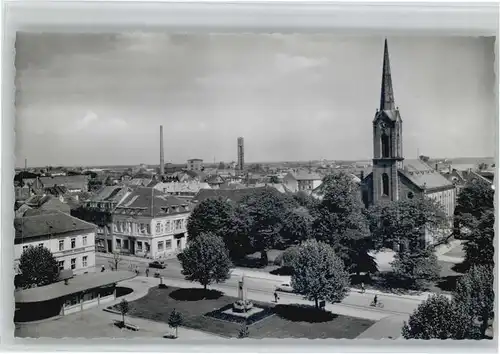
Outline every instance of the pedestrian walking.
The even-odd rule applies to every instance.
[[[363,281],[361,284],[361,293],[365,293],[365,286]]]
[[[378,300],[378,298],[376,294],[374,297],[373,304],[374,302],[374,306],[377,306]]]
[[[105,271],[105,267],[106,266],[102,265],[101,270],[101,272],[104,272]]]
[[[145,272],[147,277],[149,276],[149,268],[147,268]]]
[[[279,297],[276,291],[274,293],[275,302],[278,303]]]

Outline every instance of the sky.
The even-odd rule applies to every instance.
[[[237,136],[245,137],[245,162],[331,160],[367,160],[372,158],[372,123],[380,98],[384,37],[342,37],[333,35],[291,34],[178,34],[156,33],[82,34],[18,33],[16,44],[16,167],[22,167],[26,158],[29,166],[69,166],[159,164],[159,126],[163,124],[165,162],[183,163],[190,158],[201,158],[208,162],[237,160]],[[475,37],[407,37],[388,37],[395,100],[403,120],[403,150],[406,158],[415,158],[418,153],[433,157],[477,157],[494,156],[495,146],[494,39]]]

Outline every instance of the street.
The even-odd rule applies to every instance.
[[[401,296],[376,292],[378,299],[383,305],[383,308],[375,308],[369,305],[373,300],[375,293],[371,292],[361,293],[357,291],[351,291],[341,303],[333,306],[342,306],[346,308],[351,308],[352,316],[356,317],[356,311],[368,311],[378,314],[377,317],[381,314],[385,316],[392,315],[407,315],[412,313],[424,298],[418,296],[412,297]],[[260,294],[258,298],[267,297],[271,302],[276,287],[284,282],[288,281],[289,277],[268,276],[264,273],[250,270],[247,271],[237,268],[226,282],[212,286],[212,288],[221,290],[227,293],[237,288],[238,282],[241,278],[242,274],[245,274],[245,285],[250,293]],[[166,269],[159,269],[149,268],[149,277],[153,277],[155,272],[158,272],[163,278],[172,280],[183,281],[184,277],[181,273],[182,267],[176,259],[164,260],[167,265]],[[138,258],[127,257],[120,262],[119,269],[130,270],[138,269],[140,276],[145,276],[145,272],[148,268],[149,260]],[[100,254],[96,254],[96,265],[99,270],[103,264],[108,272],[111,259],[109,255]],[[291,302],[294,298],[298,301],[303,298],[299,295],[289,293],[279,292],[280,299],[286,299]],[[192,286],[196,286],[194,282]]]

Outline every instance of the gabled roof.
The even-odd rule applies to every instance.
[[[51,194],[57,196],[66,194],[68,192],[68,188],[65,186],[64,186],[55,185],[51,187],[47,187],[44,189],[46,193]]]
[[[131,191],[129,187],[123,186],[104,186],[98,191],[90,199],[91,202],[113,202],[117,203],[121,201],[125,196],[125,195]]]
[[[33,237],[49,235],[55,235],[74,231],[93,230],[97,227],[93,224],[89,223],[59,211],[54,211],[53,213],[17,218],[14,220],[15,234],[15,239],[25,239]]]
[[[45,188],[52,187],[56,185],[60,186],[64,186],[70,189],[84,189],[88,183],[89,177],[88,175],[74,175],[70,176],[62,176],[42,177],[38,178]]]
[[[304,170],[297,170],[299,171],[294,171],[290,172],[290,175],[294,177],[297,181],[302,180],[322,180],[323,177],[319,174],[315,172],[311,172]]]
[[[209,189],[211,188],[209,184],[204,182],[192,181],[187,182],[173,182],[159,183],[154,186],[154,188],[167,193],[197,193],[201,189]]]
[[[409,180],[416,186],[422,190],[438,188],[445,187],[452,187],[453,183],[448,180],[440,173],[422,161],[420,160],[403,160],[403,169],[398,171]]]
[[[220,197],[235,202],[239,202],[242,198],[255,192],[261,190],[268,188],[272,188],[264,186],[265,187],[257,187],[238,189],[201,189],[198,193],[193,199],[193,202],[198,203],[210,198],[215,198]]]
[[[190,208],[188,203],[177,198],[166,194],[154,188],[138,187],[134,191],[127,195],[125,199],[115,208],[114,214],[120,215],[141,216],[148,216],[153,217],[167,215],[187,213],[189,212]]]

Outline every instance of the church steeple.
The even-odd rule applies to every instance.
[[[384,50],[383,65],[382,82],[381,89],[380,110],[394,110],[395,106],[393,90],[391,73],[390,66],[389,53],[388,48],[387,39],[385,39]]]

